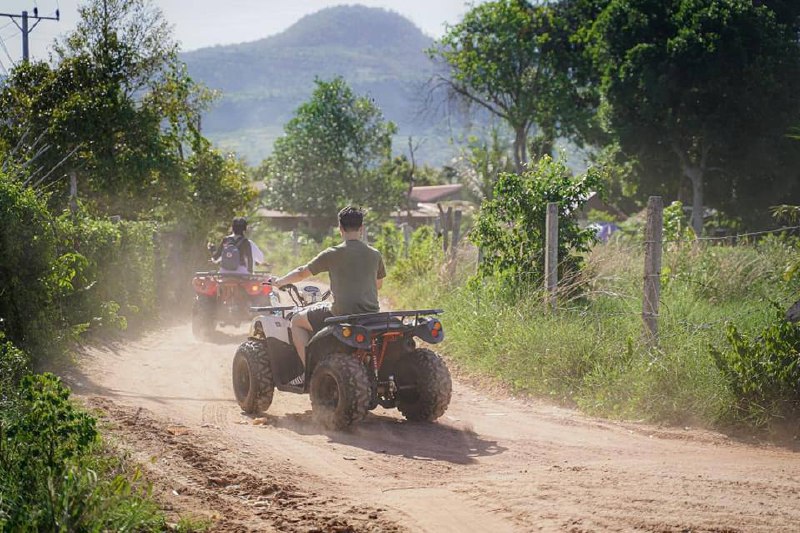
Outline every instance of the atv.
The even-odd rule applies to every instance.
[[[195,337],[202,339],[207,338],[215,331],[217,324],[237,326],[251,318],[250,306],[262,306],[275,303],[278,299],[271,286],[264,282],[270,278],[270,274],[265,272],[248,273],[196,272],[192,280],[192,284],[195,294],[192,312],[192,331]]]
[[[245,413],[253,414],[267,411],[273,400],[274,390],[310,395],[313,419],[328,429],[341,430],[362,419],[379,405],[387,409],[397,408],[408,421],[434,421],[443,415],[449,405],[452,387],[450,374],[442,358],[430,349],[417,346],[415,337],[429,344],[438,344],[445,338],[442,324],[437,317],[443,311],[438,309],[381,312],[330,317],[325,320],[325,327],[314,334],[307,344],[307,363],[304,369],[291,339],[290,323],[292,315],[313,302],[326,299],[330,291],[320,295],[317,286],[303,287],[302,293],[295,285],[283,286],[296,305],[253,307],[252,311],[260,314],[253,319],[247,340],[239,346],[234,357],[232,372],[234,393],[238,404]],[[302,385],[291,384],[301,373],[305,377]]]

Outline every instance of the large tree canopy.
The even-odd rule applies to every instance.
[[[528,158],[528,135],[534,127],[538,133],[533,147],[535,156],[551,155],[555,138],[562,136],[576,138],[578,131],[589,123],[587,109],[591,109],[591,93],[582,90],[574,63],[577,58],[564,10],[557,6],[533,5],[523,0],[498,0],[484,3],[472,8],[461,22],[451,27],[430,52],[432,57],[443,61],[446,72],[436,79],[457,99],[469,105],[480,107],[503,119],[514,132],[513,154],[517,170],[521,171]]]
[[[26,167],[26,184],[51,192],[51,202],[62,208],[69,190],[68,172],[77,173],[79,197],[99,211],[122,215],[128,218],[184,219],[191,214],[206,230],[212,223],[208,215],[230,217],[235,209],[241,209],[252,193],[246,182],[243,166],[215,152],[197,129],[200,113],[211,98],[208,91],[192,82],[177,56],[178,48],[160,11],[147,0],[95,0],[80,7],[78,28],[56,45],[56,63],[52,66],[43,63],[23,64],[14,69],[0,90],[0,144],[7,146],[7,158]]]
[[[396,130],[394,124],[384,120],[381,112],[368,97],[356,96],[342,78],[337,78],[331,81],[316,80],[316,88],[309,100],[297,109],[294,117],[285,125],[285,134],[275,142],[273,155],[265,161],[262,170],[269,187],[268,203],[277,209],[334,219],[339,208],[348,203],[364,205],[377,212],[385,213],[401,205],[404,187],[401,177],[405,167],[392,160],[391,139]]]
[[[698,234],[702,228],[703,207],[709,205],[747,216],[750,209],[776,203],[798,191],[798,170],[787,163],[797,150],[787,147],[786,133],[800,115],[800,50],[795,26],[782,23],[771,8],[748,0],[610,0],[591,28],[593,57],[601,78],[601,89],[606,104],[601,116],[626,153],[638,158],[640,189],[645,194],[663,193],[680,197],[686,183],[690,186],[693,210],[693,226]],[[796,14],[787,8],[782,13],[785,22],[796,19]]]

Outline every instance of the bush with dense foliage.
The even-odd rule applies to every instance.
[[[0,531],[94,531],[113,530],[162,531],[166,526],[163,517],[149,497],[148,488],[138,481],[138,474],[127,472],[124,464],[105,453],[96,428],[96,421],[89,415],[76,409],[69,400],[69,390],[52,374],[27,374],[18,387],[0,383]],[[0,367],[17,366],[25,356],[8,342],[0,345]]]
[[[733,323],[729,323],[726,330],[727,346],[711,348],[714,362],[722,373],[736,400],[731,406],[728,415],[733,422],[743,421],[757,427],[762,427],[777,419],[800,427],[800,332],[800,325],[786,321],[783,310],[779,310],[775,319],[761,330],[750,334],[744,333]]]
[[[53,321],[58,323],[54,300],[62,280],[57,269],[60,259],[57,254],[54,222],[48,211],[44,201],[37,196],[34,191],[0,173],[0,275],[0,326],[10,340],[32,348],[46,346],[52,338]]]
[[[157,306],[156,270],[161,268],[154,247],[155,225],[147,222],[110,221],[91,217],[82,211],[57,217],[51,215],[44,200],[15,180],[0,174],[0,243],[4,252],[0,258],[0,315],[2,330],[9,339],[39,357],[52,353],[77,334],[92,328],[124,328],[128,320],[152,315]]]
[[[474,228],[470,235],[472,242],[483,251],[483,259],[479,267],[481,277],[497,277],[512,286],[523,284],[540,285],[543,280],[547,203],[558,202],[558,250],[560,278],[575,271],[581,264],[581,254],[586,252],[594,239],[594,231],[580,227],[577,222],[578,210],[601,185],[601,171],[592,167],[582,176],[574,177],[564,162],[543,157],[522,174],[505,173],[500,176],[494,188],[493,198],[483,203]]]

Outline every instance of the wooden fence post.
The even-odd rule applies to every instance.
[[[447,252],[450,244],[450,232],[452,228],[452,223],[453,211],[452,207],[448,207],[446,211],[442,211],[441,215],[442,217],[443,252]]]
[[[402,225],[403,233],[404,247],[403,249],[404,257],[408,257],[411,237],[411,226],[407,223]]]
[[[451,251],[454,258],[456,256],[458,243],[460,239],[460,228],[462,217],[462,210],[456,210],[453,215],[452,226],[452,230]]]
[[[452,233],[451,235],[452,239],[450,245],[450,254],[448,265],[449,274],[452,279],[456,272],[457,263],[458,245],[460,237],[460,226],[462,218],[462,210],[456,210],[453,215],[452,224]]]
[[[658,326],[662,248],[663,212],[663,199],[658,196],[651,196],[648,201],[647,210],[647,223],[645,231],[645,254],[644,277],[643,309],[642,314],[645,336],[648,342],[652,345],[658,344]]]
[[[556,295],[558,279],[558,203],[551,202],[547,204],[546,223],[546,238],[545,269],[545,290],[546,288],[545,302],[547,306],[552,312],[556,312],[557,300]]]

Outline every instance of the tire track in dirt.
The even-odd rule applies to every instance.
[[[126,449],[139,458],[148,478],[158,489],[158,497],[172,510],[196,515],[205,514],[213,519],[213,531],[257,531],[270,530],[293,532],[307,532],[402,531],[396,524],[379,516],[382,509],[346,503],[314,492],[306,492],[290,479],[303,479],[298,473],[271,469],[247,470],[240,465],[224,461],[227,448],[182,425],[167,425],[142,408],[123,407],[106,398],[89,396],[87,403],[109,426],[111,434],[121,442]]]

